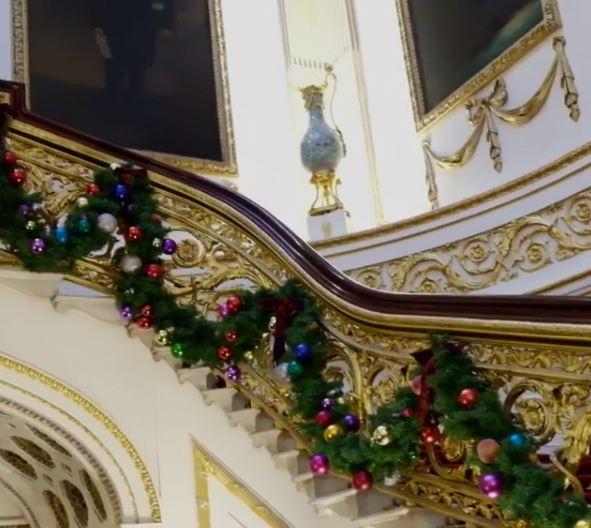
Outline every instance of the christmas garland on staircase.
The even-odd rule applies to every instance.
[[[252,350],[258,347],[273,317],[273,357],[289,378],[295,404],[292,417],[314,447],[309,470],[320,476],[332,470],[352,475],[352,485],[361,491],[370,489],[375,481],[391,487],[425,458],[425,448],[440,443],[443,435],[476,446],[473,463],[482,493],[491,500],[496,500],[507,518],[532,528],[591,528],[591,510],[584,500],[565,491],[563,481],[535,462],[535,444],[501,407],[496,391],[477,373],[463,346],[442,336],[433,336],[431,349],[417,353],[417,374],[408,387],[398,390],[392,402],[380,408],[362,424],[350,397],[339,383],[327,381],[323,374],[327,368],[328,345],[317,304],[299,283],[290,280],[275,290],[264,289],[225,298],[219,309],[219,320],[213,321],[199,315],[193,307],[180,307],[163,286],[165,270],[162,255],[173,255],[178,247],[159,214],[146,171],[139,167],[114,165],[99,171],[68,214],[54,223],[44,215],[41,195],[25,191],[27,173],[13,153],[4,151],[0,160],[0,239],[28,270],[38,272],[69,272],[77,260],[112,244],[119,244],[112,263],[120,272],[116,281],[116,300],[122,317],[142,329],[154,329],[156,344],[170,347],[172,355],[188,364],[204,364],[223,371],[228,382],[239,382],[242,374],[240,364],[251,359]]]

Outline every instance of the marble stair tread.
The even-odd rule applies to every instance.
[[[80,311],[102,321],[123,326],[126,322],[117,311],[115,302],[113,298],[105,296],[99,297],[64,295],[60,293],[51,298],[52,305],[57,312],[64,313],[71,309]]]
[[[355,519],[355,523],[358,528],[395,528],[401,517],[407,516],[410,510],[405,507],[396,507],[391,509],[361,516]]]
[[[193,367],[189,368],[181,368],[177,370],[177,374],[180,383],[189,382],[200,391],[207,391],[215,388],[216,377],[212,370],[208,367]]]
[[[227,413],[245,408],[247,404],[246,399],[241,395],[240,395],[236,389],[229,387],[224,387],[222,388],[218,388],[206,390],[201,392],[207,404],[215,404],[222,408]]]
[[[34,296],[46,298],[51,298],[58,292],[59,286],[64,276],[56,273],[35,273],[9,267],[0,267],[0,283],[23,293]]]
[[[348,488],[316,498],[310,501],[310,502],[316,509],[328,507],[344,501],[349,498],[355,496],[359,493],[355,488]]]
[[[231,412],[227,414],[229,420],[232,426],[240,426],[247,430],[250,433],[262,432],[257,427],[257,419],[261,413],[260,409],[252,408],[247,408]]]

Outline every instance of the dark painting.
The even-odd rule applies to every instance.
[[[408,0],[412,36],[416,53],[424,105],[423,112],[428,113],[503,53],[536,26],[544,20],[543,10],[541,0]]]
[[[108,141],[130,148],[223,162],[223,153],[219,121],[211,21],[208,0],[28,0],[29,69],[31,108],[35,113]]]

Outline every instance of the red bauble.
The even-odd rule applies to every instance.
[[[163,276],[165,271],[162,265],[155,263],[151,263],[153,264],[148,264],[145,268],[145,274],[149,277],[155,279],[161,279]]]
[[[238,338],[238,334],[235,330],[231,330],[225,333],[225,339],[230,343],[234,343]]]
[[[422,429],[421,434],[421,438],[424,444],[433,444],[437,442],[441,439],[441,433],[439,429],[436,425],[427,425]]]
[[[4,155],[4,162],[11,165],[15,164],[18,160],[18,158],[15,153],[9,152],[5,152]]]
[[[239,312],[242,308],[243,307],[243,303],[239,296],[230,296],[227,300],[226,304],[227,304],[228,308],[231,313],[235,313]]]
[[[400,412],[400,416],[403,418],[407,419],[411,417],[415,414],[415,410],[413,408],[409,407],[404,409]]]
[[[134,175],[132,172],[124,171],[126,170],[121,170],[118,175],[119,179],[120,182],[125,185],[129,187],[133,186]]]
[[[94,196],[99,194],[100,192],[100,187],[95,183],[90,183],[87,185],[86,194],[89,196]]]
[[[142,329],[147,330],[151,328],[153,324],[151,317],[145,316],[142,315],[135,320],[136,324]]]
[[[150,221],[153,223],[157,224],[161,224],[162,222],[162,218],[160,215],[153,213],[155,214],[150,215]]]
[[[457,400],[459,404],[465,409],[469,409],[475,406],[479,399],[480,394],[478,390],[473,388],[466,388],[461,391],[458,396]]]
[[[371,473],[365,469],[354,474],[352,478],[352,483],[355,489],[359,491],[368,491],[372,488],[373,484],[373,477]]]
[[[152,306],[148,305],[145,305],[141,308],[140,313],[141,315],[147,317],[151,317],[153,313],[153,309]]]
[[[18,167],[11,169],[8,177],[10,182],[16,185],[21,185],[26,181],[27,177],[27,173],[25,169]]]
[[[329,411],[325,410],[322,410],[317,413],[314,420],[317,425],[323,428],[325,428],[332,424],[333,419],[332,415]]]
[[[229,347],[225,346],[220,346],[217,351],[217,352],[219,359],[225,362],[229,361],[232,357],[233,355],[232,351]]]
[[[128,242],[135,242],[141,239],[142,235],[142,233],[141,228],[140,228],[136,226],[131,226],[126,229],[125,237]]]

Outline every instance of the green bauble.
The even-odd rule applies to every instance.
[[[291,378],[298,377],[302,374],[304,369],[302,365],[296,361],[291,361],[288,365],[288,366],[287,370],[288,374]]]
[[[171,353],[173,357],[178,358],[182,358],[184,355],[184,350],[183,346],[179,343],[174,343],[171,348]]]

